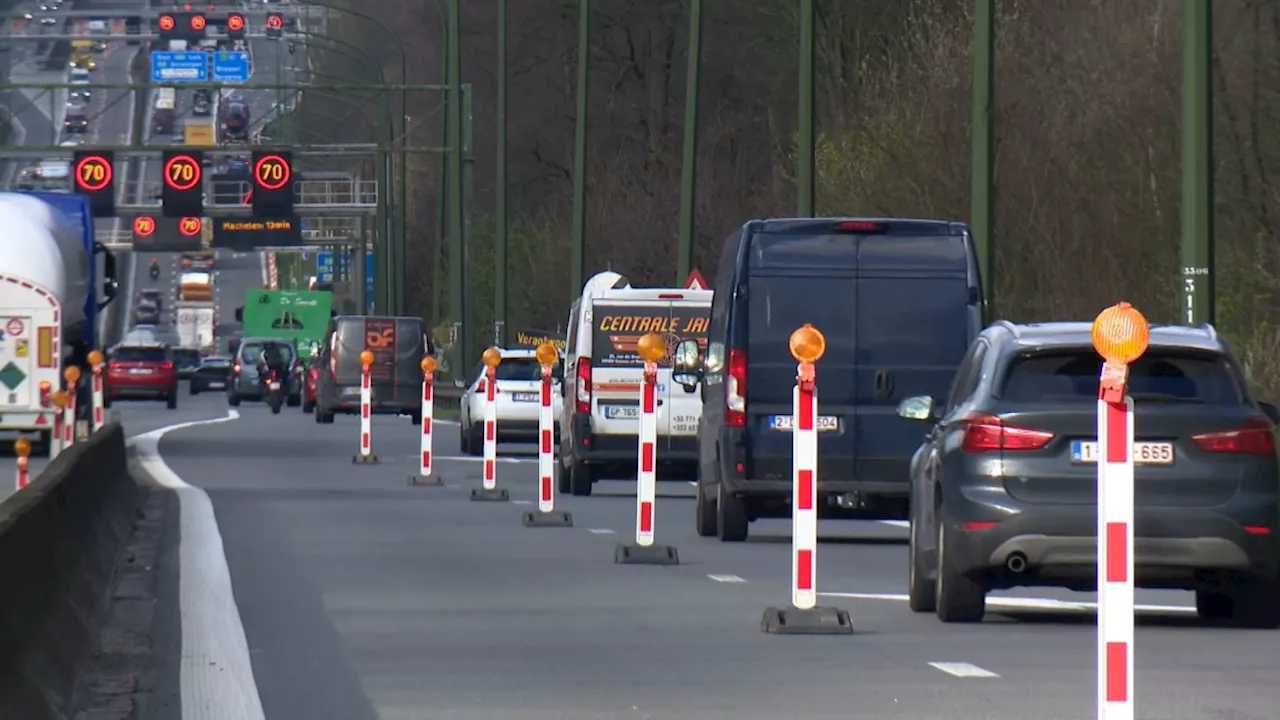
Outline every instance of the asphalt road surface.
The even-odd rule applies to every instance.
[[[437,467],[446,487],[409,487],[405,478],[416,469],[417,432],[405,418],[376,417],[372,442],[381,464],[353,465],[359,421],[347,416],[325,426],[292,408],[277,416],[251,402],[231,421],[176,430],[159,441],[159,451],[173,474],[208,494],[230,574],[224,593],[179,591],[182,576],[208,577],[208,546],[183,512],[182,538],[199,548],[166,583],[162,616],[194,618],[188,627],[167,626],[162,633],[168,692],[178,697],[180,656],[204,657],[205,645],[237,631],[217,622],[195,628],[195,618],[236,610],[247,643],[238,665],[223,654],[219,672],[251,678],[267,718],[331,718],[335,720],[518,720],[864,718],[903,720],[1076,720],[1094,716],[1095,636],[1088,595],[1046,590],[998,593],[982,626],[947,625],[906,608],[906,530],[894,523],[823,523],[819,554],[822,603],[850,609],[857,634],[850,637],[785,637],[760,633],[763,609],[788,603],[789,525],[779,520],[756,524],[750,543],[724,544],[694,535],[692,489],[685,483],[662,483],[656,519],[658,540],[678,547],[683,564],[675,568],[614,565],[613,548],[634,533],[634,483],[612,482],[593,498],[555,498],[576,520],[573,528],[522,528],[519,514],[535,509],[535,464],[527,454],[499,464],[497,480],[513,494],[510,504],[469,502],[468,489],[480,486],[479,463],[458,453],[456,424],[437,424]],[[1137,646],[1138,718],[1274,720],[1280,697],[1275,680],[1280,634],[1205,626],[1193,617],[1188,593],[1141,592]],[[224,402],[201,397],[209,418],[225,415]]]

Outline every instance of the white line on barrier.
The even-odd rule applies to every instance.
[[[1000,678],[998,674],[972,664],[963,662],[929,662],[928,664],[936,669],[956,677],[965,678]]]
[[[226,557],[211,501],[205,492],[184,482],[163,460],[159,453],[159,442],[169,432],[192,427],[229,422],[240,417],[236,410],[229,410],[226,417],[170,425],[132,438],[127,443],[136,449],[141,466],[156,482],[175,491],[180,503],[179,590],[179,608],[182,621],[182,647],[180,672],[181,716],[184,720],[266,720],[254,676],[246,635],[234,596]]]

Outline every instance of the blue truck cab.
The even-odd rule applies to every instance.
[[[909,462],[921,439],[921,430],[896,415],[898,401],[916,394],[944,397],[966,349],[983,328],[983,296],[973,244],[966,225],[950,221],[870,218],[753,219],[726,240],[717,271],[705,358],[686,366],[677,359],[677,383],[701,388],[703,407],[698,430],[699,448],[696,523],[700,535],[738,542],[746,539],[750,520],[790,516],[792,491],[792,398],[797,366],[787,342],[792,332],[808,322],[825,334],[826,352],[817,363],[819,517],[900,520],[908,518]],[[691,346],[683,358],[697,357]]]

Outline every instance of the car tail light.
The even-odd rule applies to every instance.
[[[726,393],[725,423],[727,427],[745,428],[745,415],[746,399],[745,395],[747,363],[745,351],[737,350],[729,350]]]
[[[864,232],[869,233],[880,232],[883,228],[883,224],[870,221],[843,221],[836,224],[837,230],[848,232]]]
[[[575,413],[591,413],[592,388],[592,371],[590,358],[579,357],[576,367],[576,374],[577,386],[575,400]]]
[[[241,366],[238,362],[233,365],[232,371],[234,375],[241,375]]]
[[[1268,419],[1260,417],[1250,419],[1235,427],[1193,435],[1191,438],[1198,448],[1206,452],[1268,456],[1275,455],[1274,428]]]
[[[1054,438],[1054,433],[1037,429],[1018,427],[1005,424],[1000,418],[987,414],[971,414],[965,418],[965,432],[962,444],[962,451],[971,453],[993,451],[1020,451],[1041,449]]]
[[[39,384],[39,397],[41,407],[51,407],[51,383],[48,381],[41,381]]]
[[[159,369],[165,371],[169,371],[173,370],[174,366],[172,362],[166,362],[160,362],[158,365]]]
[[[662,293],[658,295],[658,299],[683,299],[684,295],[681,293]]]

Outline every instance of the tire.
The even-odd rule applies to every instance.
[[[167,395],[166,402],[167,409],[173,410],[177,408],[177,399],[178,395],[176,387]]]
[[[713,499],[706,497],[706,483],[703,476],[703,466],[700,460],[697,466],[695,508],[695,530],[700,537],[715,537],[717,533],[717,519],[718,505]]]
[[[304,401],[302,404],[301,409],[304,414],[310,414],[314,412],[316,407],[314,402],[308,402]]]
[[[483,428],[482,424],[473,424],[467,430],[468,436],[466,454],[477,457],[483,456],[484,448]]]
[[[1211,621],[1223,621],[1232,619],[1234,605],[1232,597],[1228,593],[1197,590],[1195,593],[1197,614],[1201,619]]]
[[[276,402],[270,404],[271,412],[273,415],[277,415],[281,413],[282,407],[280,403]]]
[[[1232,601],[1231,620],[1236,627],[1256,629],[1275,629],[1280,626],[1280,581],[1272,578],[1247,580],[1239,587],[1229,592]]]
[[[459,425],[459,444],[460,452],[464,454],[470,454],[469,438],[466,426]]]
[[[743,542],[747,539],[749,532],[749,522],[746,503],[743,499],[734,496],[725,492],[723,481],[717,484],[716,515],[716,536],[723,542]]]
[[[332,424],[334,421],[334,413],[325,409],[317,403],[315,411],[315,419],[318,424]]]
[[[189,395],[194,396],[199,395],[200,389],[197,383],[193,380],[189,382]]]
[[[32,444],[32,455],[36,457],[50,457],[52,449],[52,431],[39,431],[37,441]]]
[[[911,610],[918,613],[936,612],[936,580],[928,579],[928,569],[924,565],[919,555],[918,548],[918,533],[919,523],[912,519],[910,529],[908,560],[908,605]]]
[[[411,421],[411,425],[415,427],[421,427],[423,417],[421,412],[415,412],[410,417]]]
[[[570,494],[574,496],[585,497],[592,495],[594,480],[591,466],[580,462],[574,462],[570,468],[569,477],[569,482]]]
[[[301,395],[291,395],[287,397],[287,407],[298,407],[302,404],[302,400]]]
[[[237,393],[233,392],[228,394],[228,402],[229,406],[233,407],[237,407],[241,405],[241,398]]]
[[[104,409],[108,409],[112,406],[112,402],[111,398],[104,393],[104,397],[103,402]]]
[[[956,570],[948,561],[956,552],[954,536],[948,529],[948,523],[944,514],[939,513],[937,517],[938,528],[937,563],[937,578],[935,586],[935,603],[937,616],[943,623],[980,623],[985,615],[985,587]]]
[[[570,495],[572,490],[571,479],[571,474],[562,462],[556,473],[557,492],[561,495]]]

